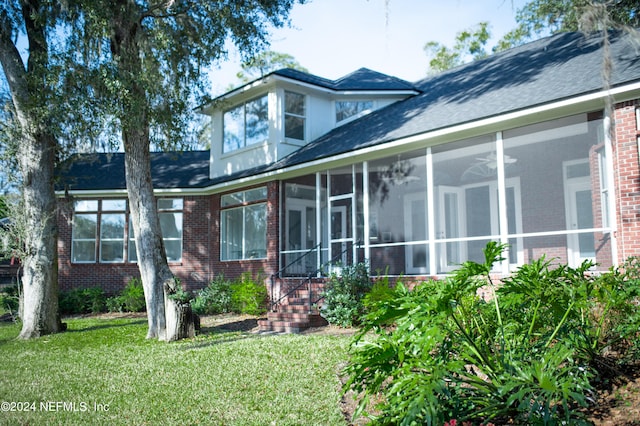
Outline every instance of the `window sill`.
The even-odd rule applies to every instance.
[[[223,152],[220,157],[220,159],[224,159],[232,157],[236,155],[246,153],[258,149],[263,148],[269,145],[269,141],[267,140],[261,143],[254,144],[228,152]]]
[[[290,145],[298,147],[301,147],[306,145],[306,141],[302,140],[293,139],[287,138],[288,139],[284,139],[281,143],[286,145]]]

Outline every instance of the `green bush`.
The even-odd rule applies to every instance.
[[[231,312],[232,308],[232,300],[231,281],[225,279],[223,274],[219,274],[204,288],[197,293],[195,298],[192,302],[192,308],[195,313],[201,315],[211,315]]]
[[[364,311],[369,312],[375,309],[378,305],[391,299],[394,295],[394,291],[389,282],[389,277],[385,275],[375,280],[369,292],[364,295],[363,300]]]
[[[497,288],[491,280],[490,272],[493,264],[502,261],[503,246],[490,242],[485,249],[485,263],[466,262],[444,281],[428,281],[409,291],[399,282],[388,300],[380,302],[364,319],[363,327],[354,338],[350,362],[345,370],[348,378],[345,388],[364,395],[355,414],[361,414],[372,397],[377,399],[375,424],[443,424],[452,420],[475,423],[487,422],[525,424],[580,424],[586,421],[581,408],[586,406],[593,396],[592,379],[600,373],[594,366],[593,357],[603,347],[599,345],[603,322],[592,314],[594,306],[605,304],[603,311],[613,312],[598,295],[605,294],[598,280],[588,273],[591,264],[586,262],[578,268],[553,267],[544,258],[523,266]],[[613,304],[622,312],[635,301],[623,302],[617,295]],[[493,297],[487,301],[478,296],[481,289],[484,293],[493,291]]]
[[[71,315],[106,312],[106,296],[104,292],[101,288],[95,287],[93,288],[75,289],[68,291],[61,292],[59,296],[59,310],[62,315]]]
[[[322,307],[322,315],[329,323],[343,327],[349,327],[360,322],[360,318],[364,313],[364,308],[363,299],[366,293],[371,289],[372,285],[367,266],[365,263],[359,263],[354,265],[345,267],[341,270],[341,274],[332,274],[325,287],[323,295],[324,299]]]
[[[143,312],[146,308],[146,304],[141,278],[131,278],[123,290],[120,295],[108,299],[106,303],[107,307],[110,312]]]
[[[589,339],[592,349],[591,354],[597,357],[602,352],[607,349],[612,350],[621,355],[619,362],[632,362],[640,359],[640,297],[640,257],[631,257],[618,268],[612,268],[608,274],[604,274],[595,281],[593,292],[596,296],[595,306],[592,310],[592,321],[599,326]]]
[[[7,287],[0,292],[0,312],[5,311],[10,313],[16,316],[19,308],[19,291],[17,285],[11,285],[13,286]]]
[[[230,287],[231,291],[231,305],[234,312],[251,315],[262,315],[267,311],[268,297],[268,292],[263,280],[259,277],[254,280],[250,273],[243,273],[239,278],[232,283]]]

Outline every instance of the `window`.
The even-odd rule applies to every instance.
[[[369,112],[373,109],[373,101],[370,100],[366,101],[336,101],[336,124],[350,118],[354,118],[365,114]]]
[[[74,208],[75,212],[73,221],[72,234],[72,261],[76,263],[95,262],[96,258],[97,223],[98,201],[94,200],[83,200],[75,202]]]
[[[223,153],[231,152],[249,146],[261,143],[268,139],[269,126],[268,119],[268,95],[249,101],[234,108],[224,113],[223,118]]]
[[[266,232],[267,215],[266,210],[266,202],[267,192],[266,187],[259,188],[223,195],[221,199],[221,244],[221,260],[232,260],[266,258],[266,249],[267,245]]]
[[[159,199],[158,202],[159,217],[165,250],[168,262],[177,262],[181,260],[182,256],[182,241],[183,229],[182,225],[183,213],[183,199]]]
[[[303,141],[305,140],[305,96],[301,94],[285,91],[285,138]]]
[[[166,257],[169,262],[180,262],[182,258],[183,215],[183,199],[162,198],[157,200],[157,204],[160,223]],[[137,256],[134,233],[131,220],[129,220],[129,253],[128,257],[130,262],[137,262]]]
[[[124,262],[125,235],[125,226],[126,200],[102,200],[102,212],[100,220],[100,262],[107,263]]]
[[[71,255],[73,263],[109,263],[136,262],[137,258],[134,234],[130,216],[127,211],[127,201],[123,199],[107,199],[105,200],[80,200],[75,203],[72,230],[72,251]],[[168,261],[175,262],[180,261],[182,256],[183,199],[158,199],[159,216],[164,245]]]

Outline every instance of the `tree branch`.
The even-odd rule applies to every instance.
[[[0,16],[0,62],[4,71],[5,76],[8,82],[9,88],[14,104],[22,106],[27,93],[26,80],[26,69],[19,52],[12,38],[12,28],[10,19],[5,9]]]
[[[147,10],[142,12],[141,17],[141,21],[148,17],[153,18],[166,18],[171,17],[178,16],[178,14],[159,14],[156,12],[163,10],[168,10],[175,2],[175,0],[166,0],[150,6]]]

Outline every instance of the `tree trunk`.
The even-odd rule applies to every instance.
[[[28,142],[23,140],[19,153],[22,175],[24,180],[23,191],[27,231],[25,245],[27,256],[23,260],[22,295],[23,299],[22,330],[19,337],[25,339],[62,331],[58,313],[58,284],[57,231],[55,209],[56,201],[53,185],[55,140],[51,136],[43,135]]]
[[[115,62],[124,88],[121,103],[121,111],[122,135],[125,153],[125,174],[132,222],[135,236],[138,264],[144,289],[149,327],[147,337],[166,340],[166,321],[164,288],[175,281],[167,261],[164,247],[151,174],[149,101],[141,83],[138,79],[144,76],[140,43],[140,18],[135,3],[125,0],[112,3],[113,8],[111,50]]]
[[[125,166],[131,216],[135,236],[138,265],[140,272],[145,295],[149,328],[147,338],[165,339],[166,323],[165,318],[164,287],[165,283],[172,282],[174,278],[168,266],[164,249],[154,193],[151,179],[150,158],[148,135],[145,140],[144,130],[123,132],[123,137],[125,141]]]
[[[11,26],[4,16],[0,28],[0,59],[9,87],[19,129],[18,158],[22,181],[26,238],[24,242],[22,292],[23,304],[22,315],[23,327],[19,337],[26,339],[58,332],[62,329],[58,314],[58,265],[57,250],[56,201],[53,183],[57,140],[47,127],[43,113],[37,110],[43,108],[47,91],[44,83],[48,61],[48,48],[43,23],[39,18],[40,6],[37,1],[25,1],[21,4],[29,45],[29,57],[26,70],[17,48],[13,43]]]

